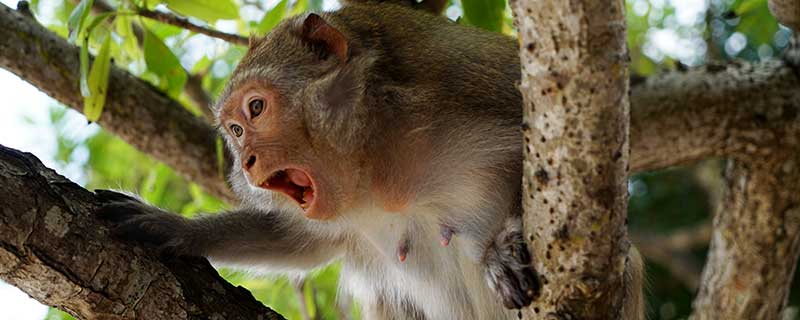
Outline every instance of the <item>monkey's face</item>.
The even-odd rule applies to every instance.
[[[299,206],[309,219],[330,219],[354,204],[362,181],[363,147],[368,138],[369,113],[362,105],[365,87],[365,70],[368,66],[364,52],[357,54],[345,36],[320,16],[311,14],[285,21],[264,38],[252,40],[249,50],[236,69],[218,106],[218,121],[240,163],[235,165],[240,166],[250,185],[278,193],[277,201],[291,202]]]
[[[351,197],[357,184],[351,159],[344,158],[329,146],[309,134],[310,130],[305,124],[303,112],[287,103],[282,92],[269,84],[258,80],[254,80],[245,83],[237,89],[233,91],[220,111],[219,122],[228,139],[230,145],[240,162],[233,166],[240,166],[247,181],[251,186],[271,191],[279,195],[274,199],[285,205],[295,204],[303,211],[306,217],[313,219],[326,219],[336,216],[339,211],[351,202]]]

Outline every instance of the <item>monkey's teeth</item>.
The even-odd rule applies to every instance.
[[[314,193],[313,189],[309,188],[307,188],[303,190],[302,197],[303,202],[307,203],[305,204],[310,204],[314,199]]]

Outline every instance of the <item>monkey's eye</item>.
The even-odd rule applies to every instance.
[[[263,111],[264,105],[264,101],[261,99],[255,99],[249,102],[249,107],[251,115],[251,119],[257,116]]]
[[[243,130],[241,126],[234,124],[230,126],[231,131],[233,132],[236,137],[241,137],[242,133],[243,135]]]

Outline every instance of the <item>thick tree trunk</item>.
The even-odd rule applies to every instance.
[[[99,206],[92,193],[69,181],[44,166],[32,155],[0,146],[0,238],[0,279],[20,288],[38,301],[56,307],[82,319],[283,319],[280,315],[262,305],[246,290],[240,287],[234,287],[221,278],[205,259],[160,259],[146,251],[112,239],[108,229],[90,214]]]
[[[523,132],[526,146],[523,181],[526,235],[531,241],[535,267],[544,281],[542,296],[525,312],[529,319],[617,319],[621,317],[624,294],[622,277],[629,245],[626,234],[627,183],[629,151],[628,138],[628,59],[625,33],[624,4],[622,0],[586,1],[512,1],[521,39],[522,82],[520,87],[524,100]]]

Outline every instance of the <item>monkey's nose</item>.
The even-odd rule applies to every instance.
[[[254,155],[250,155],[247,159],[243,166],[245,170],[250,170],[252,167],[256,162],[256,156]]]

